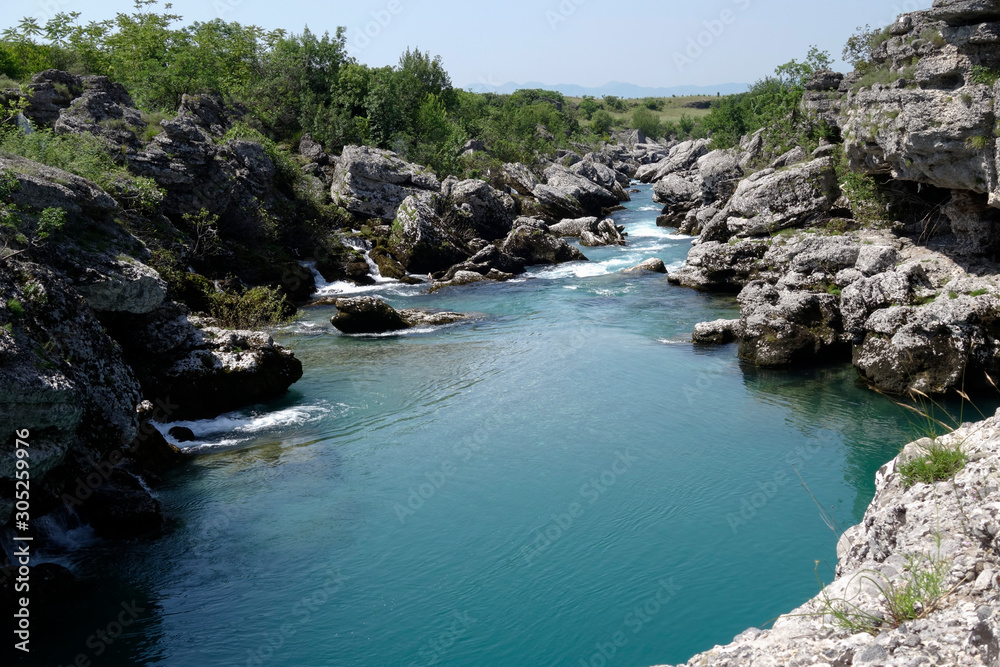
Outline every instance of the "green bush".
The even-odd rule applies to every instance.
[[[20,301],[15,298],[12,298],[7,301],[7,308],[10,310],[14,317],[19,318],[23,317],[25,313],[23,306]]]
[[[88,133],[70,134],[54,134],[51,130],[42,129],[26,134],[15,128],[0,129],[0,152],[21,156],[80,176],[93,182],[117,199],[124,208],[147,213],[155,211],[163,197],[163,193],[152,179],[131,174],[123,164],[118,163],[112,155],[108,145],[100,138]]]
[[[974,66],[971,71],[970,79],[973,83],[990,86],[991,87],[995,85],[998,80],[1000,80],[1000,73],[994,70],[984,66]]]
[[[658,116],[643,105],[634,109],[631,118],[631,127],[642,132],[648,137],[656,139],[664,134]]]
[[[296,310],[288,301],[286,297],[278,288],[262,287],[254,287],[238,293],[229,291],[215,292],[208,295],[210,304],[210,315],[219,321],[222,327],[236,329],[255,329],[275,326],[289,321]]]

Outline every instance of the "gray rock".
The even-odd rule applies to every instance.
[[[745,287],[739,297],[741,309],[739,351],[740,357],[760,366],[784,366],[813,361],[820,358],[828,361],[847,351],[841,343],[841,323],[837,297],[831,294],[803,291],[782,290],[762,281],[754,281]]]
[[[465,238],[479,237],[490,241],[503,238],[512,230],[512,223],[517,214],[517,207],[514,200],[510,195],[499,192],[482,180],[470,179],[465,181],[447,180],[442,187],[442,195],[457,207],[467,209],[471,215],[462,217],[461,226],[453,224],[455,231]]]
[[[338,313],[331,318],[331,324],[343,333],[352,334],[377,334],[407,329],[411,326],[397,311],[377,297],[363,296],[365,297],[343,298],[337,299],[335,303]]]
[[[868,332],[863,343],[854,350],[854,363],[863,377],[884,391],[901,394],[914,389],[929,394],[939,394],[984,382],[983,371],[995,376],[999,351],[997,341],[991,333],[1000,319],[997,297],[989,295],[975,298],[963,296],[953,299],[939,299],[925,306],[897,306],[875,311],[864,324]]]
[[[523,259],[526,265],[554,264],[572,261],[588,261],[581,251],[566,243],[566,241],[538,227],[526,225],[518,225],[508,236],[499,248],[503,253]]]
[[[441,185],[437,177],[425,167],[406,162],[393,152],[365,146],[346,146],[335,170],[331,192],[334,202],[352,212],[369,217],[390,220],[395,219],[397,210],[406,199],[422,191],[440,192]]]
[[[740,320],[729,320],[722,319],[710,322],[697,323],[691,340],[696,344],[711,345],[727,344],[734,341],[740,324]]]
[[[610,219],[600,219],[594,216],[563,221],[549,226],[548,231],[559,237],[573,237],[581,239],[581,244],[585,246],[624,245],[625,240],[617,225]]]
[[[730,221],[728,226],[742,236],[762,235],[801,225],[829,214],[840,193],[831,158],[822,158],[779,171],[767,170],[756,173],[740,182],[724,210]],[[737,224],[733,225],[733,218],[743,219]]]
[[[688,256],[685,266],[675,272],[669,274],[668,279],[671,283],[704,291],[727,292],[739,292],[759,270],[758,264],[770,248],[762,241],[744,240],[734,244],[711,242],[702,243],[693,247]]]
[[[667,269],[663,261],[658,258],[652,258],[646,260],[635,266],[623,270],[622,273],[627,274],[638,274],[650,272],[663,274],[667,274]]]
[[[409,272],[423,274],[442,271],[453,265],[466,259],[469,255],[462,241],[444,221],[439,212],[442,205],[439,195],[427,193],[418,196],[409,196],[399,207],[388,246],[391,253]]]
[[[587,214],[598,215],[605,209],[616,206],[620,201],[615,194],[567,168],[557,165],[551,165],[545,172],[546,184],[537,186],[534,190],[535,196],[543,206],[548,209],[553,216],[558,218],[575,217],[583,217]],[[580,210],[585,212],[579,216],[574,213]]]
[[[503,165],[501,177],[505,185],[509,186],[514,191],[523,196],[534,196],[534,188],[539,185],[539,181],[532,171],[526,166],[520,163],[508,163]]]
[[[843,74],[826,69],[822,69],[814,72],[806,83],[806,89],[810,91],[830,91],[837,90],[844,78]]]
[[[674,146],[668,156],[653,164],[645,165],[636,172],[635,178],[645,183],[652,183],[658,181],[672,173],[680,171],[688,171],[693,169],[699,158],[708,153],[709,140],[705,139],[697,139],[683,142]]]

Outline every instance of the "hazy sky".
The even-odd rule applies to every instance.
[[[314,32],[334,31],[338,25],[348,27],[349,52],[362,62],[376,66],[395,64],[404,48],[415,47],[441,56],[456,86],[532,81],[598,86],[614,79],[644,86],[705,85],[752,82],[792,58],[802,58],[812,43],[839,58],[845,40],[861,25],[885,26],[903,12],[929,8],[932,0],[842,0],[838,2],[804,2],[800,0],[641,0],[625,3],[602,0],[506,0],[502,2],[481,2],[434,0],[351,0],[347,2],[317,2],[313,0],[175,0],[172,11],[183,16],[185,23],[217,18],[300,32],[306,24]],[[111,18],[116,13],[133,11],[130,0],[4,0],[0,5],[0,28],[12,25],[24,15],[44,19],[58,11],[80,11],[84,20]]]

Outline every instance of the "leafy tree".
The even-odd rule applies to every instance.
[[[579,106],[586,119],[591,120],[593,115],[600,107],[599,103],[591,96],[584,96],[581,101]]]
[[[662,127],[658,116],[643,105],[633,111],[631,119],[631,126],[636,129],[642,132],[648,137],[654,138],[662,136]]]
[[[611,129],[613,120],[610,114],[606,111],[602,109],[595,112],[591,119],[591,128],[593,132],[599,135],[608,135]]]
[[[872,29],[869,25],[857,28],[855,33],[846,42],[842,55],[843,60],[849,64],[861,75],[868,74],[876,68],[873,55],[876,49],[889,38],[889,33],[885,30]]]

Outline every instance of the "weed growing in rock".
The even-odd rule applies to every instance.
[[[951,446],[940,444],[935,441],[927,450],[927,454],[913,459],[900,466],[899,470],[904,486],[909,487],[919,482],[928,484],[949,479],[964,467],[968,458],[959,446]]]
[[[944,586],[952,563],[939,558],[931,558],[925,555],[909,555],[901,579],[894,580],[879,572],[865,571],[857,574],[861,584],[870,583],[878,592],[875,609],[864,608],[845,599],[831,599],[828,593],[824,592],[822,604],[824,614],[832,617],[835,625],[855,634],[863,632],[877,636],[883,628],[897,628],[905,622],[922,618],[935,609],[937,604],[950,593]]]
[[[1000,73],[984,66],[974,66],[971,71],[970,75],[970,79],[972,83],[991,86],[992,87],[1000,77]]]
[[[23,306],[20,301],[15,298],[12,298],[7,301],[7,307],[16,318],[20,318],[24,316],[25,312]]]

